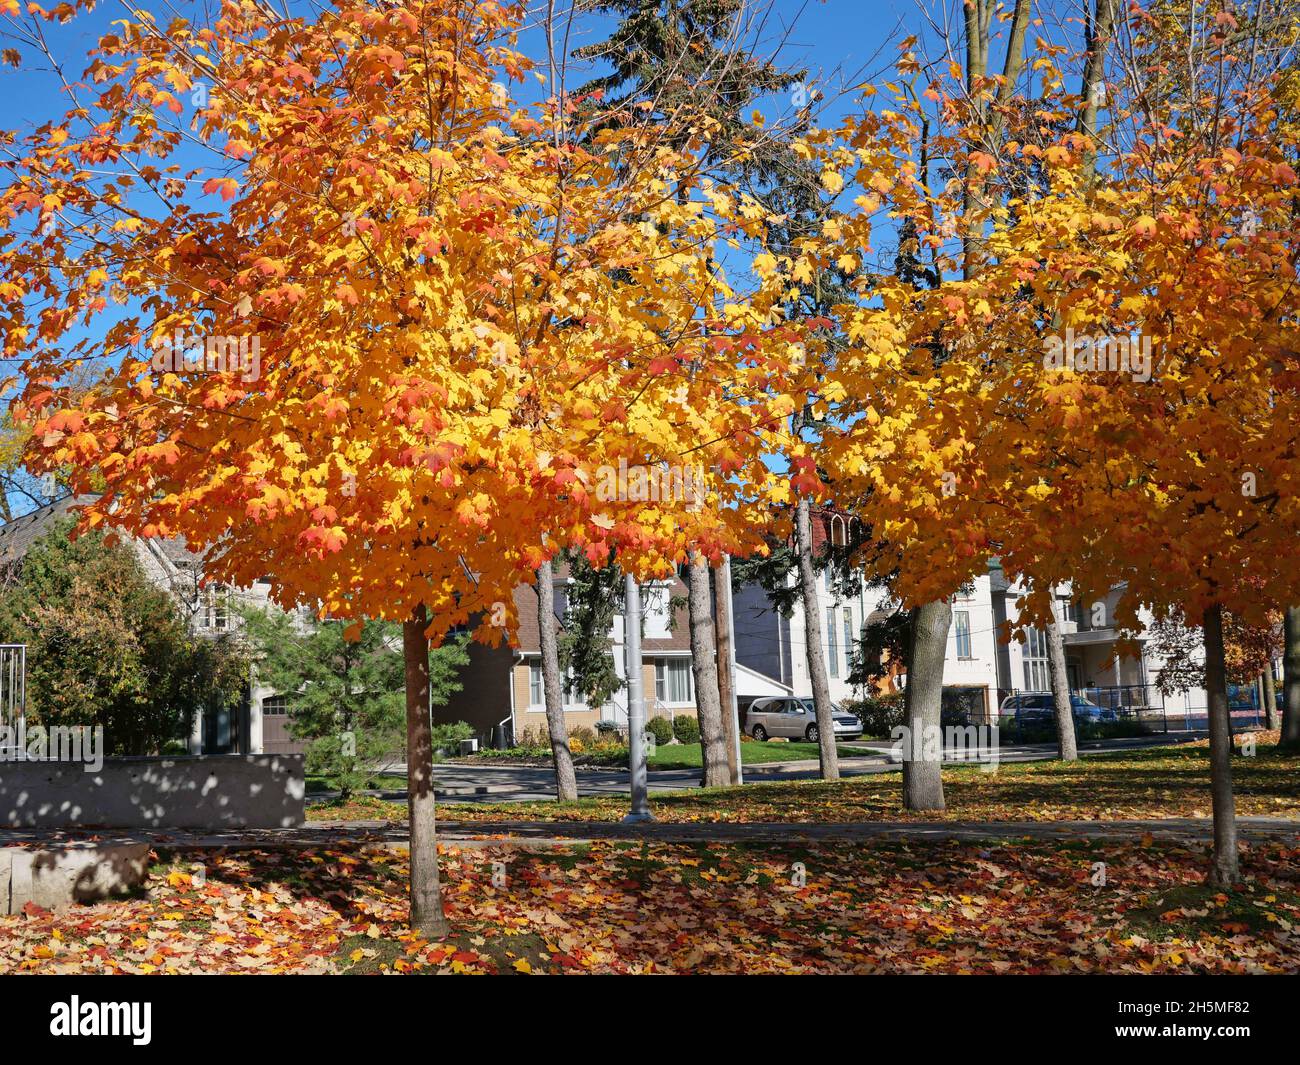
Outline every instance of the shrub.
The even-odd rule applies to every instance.
[[[598,730],[593,750],[603,752],[621,749],[625,749],[626,745],[620,732],[616,731],[610,731]]]
[[[598,720],[595,726],[597,733],[603,736],[620,734],[623,729],[617,722],[606,719]]]
[[[656,745],[664,745],[669,743],[672,739],[675,731],[674,724],[664,717],[653,717],[647,723],[646,729],[654,738]]]
[[[887,738],[893,728],[904,724],[905,720],[904,695],[900,692],[877,696],[871,696],[845,704],[846,708],[862,720],[864,736],[874,738]]]
[[[431,730],[432,746],[434,751],[444,750],[450,755],[458,754],[460,741],[474,737],[475,731],[467,722],[459,721],[454,723],[434,724]]]
[[[698,719],[691,715],[680,714],[673,718],[672,727],[672,732],[681,743],[686,744],[698,743],[700,739],[700,729]]]
[[[574,753],[579,753],[580,749],[595,747],[597,740],[596,733],[588,726],[576,726],[569,729],[570,750]]]

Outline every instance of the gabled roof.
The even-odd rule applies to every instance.
[[[7,565],[21,562],[34,544],[49,532],[56,523],[70,514],[74,508],[93,501],[96,497],[92,495],[64,497],[0,526],[0,564]]]
[[[49,532],[56,523],[72,514],[74,510],[92,503],[99,497],[93,494],[66,496],[0,526],[0,566],[20,563],[35,543]],[[200,557],[188,549],[183,537],[151,541],[168,560],[181,567],[192,567],[200,561]]]

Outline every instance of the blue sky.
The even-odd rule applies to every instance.
[[[745,39],[757,54],[768,56],[775,52],[779,66],[807,70],[806,84],[835,99],[843,88],[878,78],[890,68],[896,56],[896,41],[921,24],[916,0],[776,0]],[[48,63],[28,46],[21,46],[24,62],[19,69],[0,64],[0,127],[23,134],[64,113],[68,101]],[[82,13],[65,25],[41,23],[50,46],[69,79],[78,82],[87,64],[87,54],[115,20],[129,17],[121,0],[99,0],[96,11]],[[201,20],[209,4],[172,0],[139,0],[138,7],[153,13],[162,25],[178,14]],[[614,21],[587,15],[579,19],[571,49],[605,38]],[[520,49],[540,62],[545,54],[545,36],[536,27],[524,33]],[[791,111],[790,99],[762,101],[762,109],[770,115]],[[590,66],[570,71],[569,87],[576,87],[599,70]],[[820,119],[826,123],[857,95],[849,92]],[[308,0],[286,0],[293,13],[310,10]],[[15,43],[6,38],[7,18],[0,17],[0,48]],[[534,98],[538,88],[535,84],[519,92],[523,99]],[[206,166],[211,160],[195,158],[195,163]]]
[[[781,57],[787,64],[808,69],[814,83],[832,83],[838,74],[850,75],[867,65],[873,72],[896,55],[888,40],[902,21],[912,28],[918,25],[918,9],[914,0],[774,0],[760,36],[764,52],[781,45]],[[63,104],[57,81],[36,62],[29,61],[20,69],[0,65],[0,128],[29,129],[62,110]],[[99,0],[96,11],[81,14],[65,26],[46,24],[46,33],[53,49],[70,76],[79,76],[85,66],[85,56],[112,21],[127,17],[120,0]],[[169,4],[155,0],[139,0],[138,6],[165,20],[173,11],[188,15],[200,12],[208,5],[177,0]],[[541,59],[544,45],[540,32],[526,35],[523,49]],[[598,22],[587,20],[588,32],[575,39],[575,44],[595,41]],[[307,8],[300,0],[288,0],[291,11]]]

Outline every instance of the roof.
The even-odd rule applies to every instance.
[[[86,506],[100,497],[94,494],[83,494],[76,496],[67,496],[45,505],[0,526],[0,565],[21,562],[35,543],[51,531],[52,527],[61,520],[72,515],[77,508]],[[169,561],[181,567],[192,566],[200,557],[188,549],[184,537],[151,540]]]
[[[57,522],[70,515],[74,508],[91,502],[97,497],[93,495],[64,497],[0,526],[0,564],[16,563],[23,559],[35,543],[47,534]]]

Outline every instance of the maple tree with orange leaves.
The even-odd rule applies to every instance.
[[[780,424],[789,403],[755,389],[786,349],[768,314],[729,287],[715,246],[756,223],[700,173],[690,146],[558,96],[531,108],[516,103],[507,85],[532,71],[512,42],[523,8],[489,3],[412,3],[339,7],[311,20],[281,17],[254,3],[226,2],[212,25],[126,21],[102,39],[69,113],[30,136],[1,195],[5,355],[25,358],[16,415],[31,424],[30,467],[67,470],[71,490],[100,492],[81,512],[84,527],[105,523],[147,538],[180,535],[207,555],[205,578],[241,586],[270,574],[272,599],[338,618],[384,617],[406,623],[413,808],[428,791],[427,720],[420,724],[426,643],[468,623],[484,641],[501,641],[514,629],[512,589],[562,548],[643,575],[665,575],[692,550],[711,556],[760,546],[761,511],[734,505],[771,479],[761,464],[764,424]],[[73,373],[89,361],[105,368],[97,387],[72,393]],[[643,492],[626,484],[638,473],[691,489]]]
[[[873,222],[885,213],[899,224],[906,270],[865,280],[862,304],[838,308],[848,347],[810,368],[797,386],[814,394],[826,426],[814,454],[840,499],[861,517],[898,570],[893,588],[906,604],[950,596],[997,555],[1005,572],[1026,582],[1021,624],[1049,621],[1050,589],[1066,583],[1081,602],[1098,601],[1120,585],[1115,627],[1137,631],[1140,610],[1179,611],[1204,627],[1215,775],[1215,882],[1237,881],[1222,615],[1264,627],[1279,604],[1300,600],[1293,548],[1300,525],[1296,322],[1300,319],[1296,217],[1300,139],[1273,92],[1278,73],[1244,68],[1225,20],[1191,86],[1157,99],[1110,86],[1116,123],[1106,143],[1068,126],[1081,105],[1050,56],[1039,64],[1047,91],[1033,102],[1012,98],[1003,116],[1006,141],[997,154],[972,151],[965,87],[937,74],[925,89],[949,124],[928,120],[920,64],[906,54],[887,110],[868,112],[805,149],[824,162],[828,186],[866,189],[851,211],[782,266],[795,283],[840,258],[871,254]],[[1155,79],[1184,53],[1179,19],[1131,12],[1132,45],[1122,59]],[[968,176],[938,184],[931,176],[938,159]],[[956,271],[972,243],[980,248],[980,270]]]

